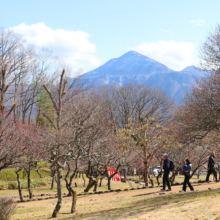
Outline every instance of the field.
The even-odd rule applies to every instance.
[[[33,179],[32,182],[34,183],[38,183],[38,182],[43,186],[37,187],[32,189],[34,195],[45,194],[51,194],[55,195],[56,193],[56,184],[54,185],[55,187],[51,190],[50,188],[51,178],[47,177],[43,179]],[[119,189],[123,190],[128,188],[132,188],[129,182],[134,182],[133,180],[131,181],[127,181],[127,183],[123,183],[117,182],[112,181],[111,186],[113,190]],[[85,187],[83,186],[84,182],[83,182],[82,178],[77,178],[73,180],[73,186],[74,186],[76,182],[77,186],[78,187],[73,187],[75,191],[79,194],[84,192]],[[0,190],[0,196],[13,196],[17,197],[19,196],[18,191],[17,189],[3,189],[5,190]],[[107,181],[104,179],[102,182],[102,186],[97,188],[97,191],[104,191],[108,190],[107,185]],[[195,176],[192,177],[191,182],[192,182],[205,179],[205,175],[201,175],[199,179]],[[183,181],[183,176],[177,176],[175,180],[175,182],[182,183]],[[0,181],[0,187],[3,183],[5,184],[16,183],[16,181]],[[67,193],[68,192],[65,186],[65,182],[63,179],[63,193]],[[143,187],[138,184],[134,183],[131,184],[134,188]],[[22,191],[24,195],[28,195],[28,191],[25,187]],[[157,186],[156,178],[153,178],[154,184],[154,186]],[[26,183],[27,179],[23,179],[22,182]],[[139,180],[139,177],[133,177],[137,180]],[[160,182],[162,185],[162,178],[160,178]],[[88,183],[88,179],[86,179],[86,184]],[[92,188],[89,192],[93,192]],[[41,184],[42,181],[45,184]],[[143,178],[142,180],[139,181],[143,181]]]
[[[87,194],[79,196],[77,202],[77,213],[70,215],[71,197],[64,197],[63,207],[62,208],[59,217],[55,219],[91,219],[95,220],[108,219],[187,219],[220,219],[219,203],[220,195],[220,190],[216,188],[220,187],[220,183],[215,183],[213,182],[209,184],[194,184],[195,189],[200,191],[186,194],[178,193],[182,186],[173,186],[173,190],[172,193],[161,195],[158,187],[146,189],[133,190],[100,194]],[[12,219],[37,219],[41,220],[46,219],[51,219],[50,217],[56,203],[56,198],[51,199],[45,199],[37,201],[18,203],[18,208]],[[44,197],[40,197],[40,194],[49,194],[55,196],[56,189],[50,190],[50,185],[48,180],[48,185],[39,187],[33,189],[34,199],[39,198],[46,198]],[[112,189],[120,189],[122,190],[131,188],[128,183],[124,183],[112,182]],[[17,190],[0,190],[0,196],[18,196]],[[78,186],[73,188],[82,195],[84,188],[82,179],[74,179]],[[102,186],[98,188],[98,191],[107,191],[106,180],[104,180]],[[184,177],[178,176],[175,182],[182,182]],[[208,187],[213,187],[217,190],[208,191]],[[191,182],[198,181],[196,177],[191,179]],[[23,190],[23,194],[27,196],[27,189]],[[63,192],[67,194],[67,190],[63,186]],[[137,184],[135,184],[133,188],[137,188]],[[202,181],[205,176],[201,176]],[[15,199],[17,202],[18,198]]]

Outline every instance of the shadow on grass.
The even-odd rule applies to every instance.
[[[189,200],[193,201],[196,199],[211,196],[215,196],[220,193],[220,189],[216,189],[218,190],[214,190],[208,191],[210,190],[195,192],[183,193],[169,194],[153,197],[148,198],[144,198],[140,201],[128,202],[129,204],[125,205],[122,207],[94,212],[77,215],[66,218],[61,218],[66,220],[75,219],[99,220],[103,220],[103,219],[107,220],[112,219],[122,219],[130,217],[134,217],[146,214],[149,212],[160,209],[165,205],[169,205],[173,203],[175,206],[178,202],[180,205],[187,200],[189,203],[190,201]],[[143,196],[146,195],[145,193]]]

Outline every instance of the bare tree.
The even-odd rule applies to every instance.
[[[0,110],[2,114],[6,109],[9,115],[12,112],[16,105],[13,99],[15,94],[13,91],[16,87],[16,82],[22,79],[26,76],[31,67],[34,60],[34,53],[33,48],[27,45],[24,41],[20,35],[14,33],[10,30],[0,30],[0,74],[1,72],[0,79]],[[9,104],[12,100],[12,104],[10,106]]]
[[[18,122],[20,123],[16,123],[17,128],[19,128],[19,135],[23,136],[19,138],[22,140],[19,143],[20,146],[15,146],[21,148],[21,145],[24,149],[22,153],[24,154],[20,157],[19,157],[16,163],[11,166],[15,168],[15,172],[17,177],[19,196],[20,196],[20,200],[23,201],[23,198],[21,189],[20,180],[19,176],[22,169],[26,172],[27,176],[27,183],[29,195],[30,200],[33,196],[31,189],[31,170],[35,170],[36,167],[37,169],[38,162],[44,159],[48,153],[42,144],[42,140],[39,139],[43,138],[38,134],[40,133],[45,129],[35,124],[25,124],[22,122]]]
[[[148,86],[129,83],[119,87],[108,87],[104,89],[101,89],[103,98],[111,111],[112,115],[112,119],[119,125],[117,126],[124,128],[129,122],[130,119],[133,122],[140,122],[141,118],[149,118],[153,117],[162,123],[166,121],[169,116],[169,112],[171,108],[171,103],[163,92],[158,89],[154,88],[149,88]]]
[[[200,52],[200,65],[201,69],[208,71],[214,71],[219,70],[220,66],[220,25],[218,24],[213,30],[209,32],[207,37],[205,41],[202,45],[199,52]]]
[[[6,115],[2,115],[1,117],[0,115],[0,170],[5,169],[14,164],[19,163],[20,160],[23,156],[26,148],[24,144],[25,134],[24,136],[25,131],[20,123],[15,123],[13,118],[11,116],[7,117],[4,116]]]
[[[141,158],[144,163],[144,169],[145,183],[147,187],[149,186],[148,181],[149,173],[149,169],[154,158],[158,150],[162,148],[171,141],[172,141],[166,129],[158,124],[156,120],[152,119],[147,119],[149,120],[142,119],[142,122],[135,124],[132,133],[131,137],[132,136],[136,143],[135,151],[136,151]]]
[[[59,80],[55,79],[52,83],[43,86],[45,90],[49,96],[50,100],[53,104],[53,121],[47,111],[41,113],[46,117],[50,124],[50,129],[47,134],[45,138],[45,145],[47,146],[50,153],[50,157],[48,159],[49,162],[56,167],[57,177],[57,187],[58,201],[53,213],[51,217],[56,217],[58,214],[62,205],[62,170],[66,167],[68,160],[73,160],[78,158],[78,153],[82,150],[81,147],[80,142],[83,136],[87,130],[91,128],[92,124],[87,122],[92,114],[94,105],[91,106],[88,98],[84,95],[79,95],[86,90],[85,83],[81,81],[79,77],[76,77],[72,82],[68,82],[67,78],[65,78],[65,70],[63,70]],[[76,197],[76,193],[73,191],[73,204],[75,204]],[[76,211],[73,205],[71,212]]]
[[[176,130],[179,134],[179,138],[181,138],[183,143],[187,141],[190,142],[195,141],[195,139],[203,139],[206,135],[212,131],[216,131],[219,129],[220,125],[219,121],[220,117],[220,110],[219,106],[220,100],[220,76],[217,72],[213,74],[209,74],[205,77],[193,87],[192,91],[186,95],[184,100],[183,105],[179,106],[174,113],[174,119],[173,123],[176,125]]]
[[[35,53],[35,57],[31,67],[27,75],[23,78],[19,78],[15,81],[13,89],[14,89],[14,102],[17,104],[13,112],[17,120],[21,119],[23,123],[28,122],[29,124],[36,118],[37,110],[39,114],[39,103],[43,97],[41,96],[42,90],[42,84],[45,84],[48,80],[49,72],[52,68],[56,68],[56,62],[51,61],[52,57],[51,53],[46,49],[42,49],[39,53]]]

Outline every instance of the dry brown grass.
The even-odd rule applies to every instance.
[[[115,207],[109,207],[109,211],[98,211],[94,213],[86,214],[74,219],[98,220],[106,219],[137,219],[142,220],[146,219],[165,220],[175,219],[178,220],[188,220],[186,219],[199,220],[215,220],[220,219],[220,206],[219,202],[220,196],[220,190],[215,190],[211,191],[197,192],[192,193],[167,195],[165,196],[146,196],[141,198],[123,199],[119,201],[112,201],[115,205]],[[63,218],[69,220],[73,218],[71,218]],[[113,204],[110,201],[109,204]]]
[[[84,201],[82,200],[77,203],[77,214],[70,214],[70,200],[62,206],[60,215],[57,219],[79,219],[93,220],[124,219],[159,219],[163,220],[178,219],[182,220],[191,219],[200,219],[204,220],[213,219],[220,219],[220,206],[219,202],[220,198],[220,190],[218,190],[197,192],[181,194],[180,193],[168,194],[164,196],[153,195],[143,196],[135,196],[126,198],[120,197],[109,198],[106,200],[100,199],[96,199]],[[17,219],[49,219],[54,208],[54,204],[49,204],[49,200],[47,205],[27,208],[18,209],[16,213],[13,217],[14,220]]]
[[[111,219],[186,219],[217,219],[220,213],[216,212],[219,208],[218,201],[220,198],[220,191],[212,191],[181,195],[179,194],[175,194],[164,197],[153,195],[134,197],[117,197],[105,199],[100,199],[92,201],[83,201],[81,200],[77,202],[77,214],[69,214],[71,202],[70,200],[65,200],[62,208],[61,213],[57,219],[92,219],[94,220]],[[56,204],[47,199],[43,206],[39,200],[35,207],[26,207],[18,209],[12,219],[28,220],[29,219],[50,219],[51,214],[55,206]],[[57,189],[50,191],[50,185],[47,186],[33,189],[34,194],[48,193],[55,194]],[[112,182],[112,189],[121,189],[130,188],[129,184],[127,183]],[[18,196],[17,190],[1,190],[0,195],[9,195]],[[82,179],[76,179],[78,186],[75,190],[79,193],[83,192],[84,188]],[[107,191],[106,181],[104,179],[103,186],[97,190]],[[205,201],[209,201],[212,204],[218,204],[211,210]],[[183,182],[183,177],[178,175],[175,182]],[[199,180],[195,177],[191,181],[197,181]],[[63,192],[67,192],[64,185]],[[201,176],[201,179],[204,180],[205,176]],[[22,202],[17,205],[22,207]],[[24,195],[28,192],[24,190]],[[136,183],[135,187],[137,187]]]

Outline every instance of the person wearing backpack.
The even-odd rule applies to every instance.
[[[171,191],[171,188],[169,178],[170,168],[172,169],[171,165],[170,167],[171,163],[171,160],[169,159],[167,154],[164,154],[163,157],[164,161],[163,168],[164,172],[163,177],[163,188],[161,190],[163,191]],[[166,183],[168,187],[168,189],[166,190],[166,189]],[[174,167],[174,163],[172,161],[172,163]]]
[[[215,169],[214,168],[215,162],[214,157],[215,159],[215,152],[212,152],[211,156],[209,158],[208,163],[208,167],[207,169],[208,171],[206,179],[206,182],[209,182],[209,178],[211,173],[213,173],[214,176],[216,180],[216,182],[218,182],[217,177],[217,173]]]
[[[194,191],[194,189],[190,182],[189,183],[190,177],[190,173],[192,166],[189,160],[187,158],[186,161],[186,165],[184,165],[183,170],[185,178],[184,181],[182,190],[179,192],[185,192],[186,190],[186,185],[188,184],[189,187],[191,191]]]

